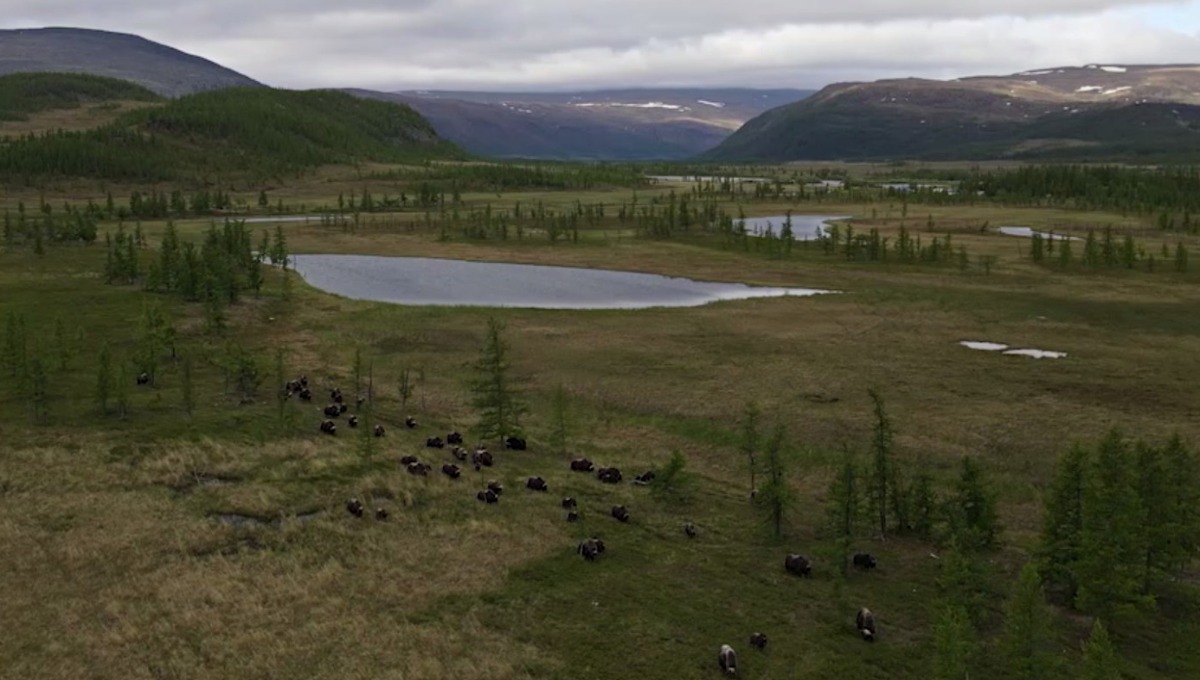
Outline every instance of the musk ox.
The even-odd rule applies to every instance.
[[[343,402],[339,402],[337,405],[338,409],[338,415],[344,414],[348,410],[348,406]]]
[[[320,432],[330,435],[336,435],[336,424],[331,420],[324,420],[320,425]]]
[[[388,518],[389,514],[385,508],[380,507],[375,510],[375,518],[380,521],[386,520]]]
[[[564,497],[561,502],[562,507],[565,509],[577,508],[578,505],[576,500],[572,497]]]
[[[527,478],[526,486],[529,490],[544,492],[548,491],[548,487],[544,479],[539,476]]]
[[[593,561],[601,554],[605,551],[605,546],[602,540],[594,537],[578,543],[577,551],[586,561]]]
[[[478,470],[480,466],[485,467],[491,467],[493,464],[493,458],[491,453],[485,450],[479,450],[474,453],[471,460]]]
[[[435,448],[440,449],[444,447],[444,441],[439,437],[431,437],[426,439],[426,447],[431,448]]]
[[[364,513],[364,507],[361,501],[356,498],[352,498],[347,502],[346,507],[347,511],[352,515],[359,518],[363,517]]]
[[[855,553],[852,558],[854,567],[865,570],[873,569],[877,567],[877,561],[875,557],[868,553]]]
[[[136,384],[140,386],[141,385],[146,385],[150,383],[150,377],[148,373],[144,372],[139,374],[136,378]]]
[[[571,471],[592,472],[595,468],[594,464],[589,460],[585,458],[571,460],[570,467]]]
[[[405,420],[405,426],[410,429],[413,429],[417,427],[417,422],[412,416],[408,416]]]
[[[376,424],[373,430],[374,436],[378,438],[385,436],[385,428],[380,424]]]
[[[330,399],[336,403],[340,404],[345,400],[340,389],[335,388],[330,391]]]
[[[614,518],[621,522],[629,522],[630,516],[626,508],[622,505],[617,505],[612,507],[611,514]]]
[[[798,554],[789,554],[785,559],[785,567],[786,571],[792,574],[805,577],[811,576],[811,563],[808,558]]]
[[[330,404],[324,408],[323,413],[327,418],[335,418],[340,415],[340,411],[339,407],[335,404]]]
[[[601,482],[609,484],[617,484],[622,480],[622,475],[619,469],[614,467],[610,467],[608,468],[600,468],[597,472],[597,477]]]
[[[467,460],[468,456],[467,450],[460,446],[454,446],[451,452],[452,456],[458,461],[463,462]]]
[[[683,523],[682,527],[685,534],[689,539],[695,538],[697,535],[697,530],[694,524],[691,521]]]
[[[732,647],[727,644],[723,644],[720,648],[718,656],[718,660],[719,666],[724,673],[731,676],[737,675],[737,663],[736,654]]]
[[[578,512],[574,510],[570,510],[566,516],[566,522],[575,522],[579,520],[579,516]]]
[[[523,438],[512,436],[507,436],[504,441],[504,447],[507,449],[517,450],[522,451],[527,449],[527,444],[525,439]]]
[[[768,641],[766,634],[761,632],[755,632],[750,637],[749,643],[753,647],[764,651]]]
[[[413,475],[426,476],[430,468],[430,465],[418,462],[414,462],[407,465],[406,468],[409,473]]]
[[[461,469],[459,466],[452,464],[444,464],[441,469],[441,472],[452,479],[458,479],[461,474]]]
[[[303,401],[308,402],[312,400],[312,394],[311,390],[307,387],[303,387],[298,391],[299,398]]]
[[[477,495],[477,499],[488,504],[494,504],[499,502],[499,495],[489,488],[478,492]]]
[[[493,492],[498,496],[503,493],[503,485],[499,482],[495,480],[492,480],[487,483],[487,489]]]
[[[651,470],[636,476],[633,483],[636,485],[644,486],[649,484],[655,479],[655,472]]]
[[[869,609],[864,607],[859,610],[856,617],[856,628],[863,639],[869,642],[874,641],[876,633],[876,627],[874,615]]]
[[[358,427],[358,417],[355,415],[351,415],[348,419],[347,423],[349,427],[354,428]]]
[[[446,435],[446,443],[450,445],[460,445],[463,443],[463,439],[462,434],[456,431],[452,431]]]

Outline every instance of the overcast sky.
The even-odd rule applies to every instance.
[[[363,87],[375,89],[579,89],[622,86],[692,86],[820,87],[831,82],[914,75],[939,78],[1009,73],[1042,67],[1096,63],[1200,63],[1200,0],[1169,2],[1134,0],[205,0],[0,0],[0,27],[73,26],[133,33],[205,57],[276,87]]]

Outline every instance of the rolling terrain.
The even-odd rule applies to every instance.
[[[47,27],[48,28],[0,30],[0,74],[32,72],[61,72],[82,73],[128,80],[164,96],[176,96],[233,86],[254,86],[260,84],[252,79],[213,62],[143,38],[135,35],[79,28]]]
[[[727,88],[723,89],[638,89],[551,93],[435,91],[412,91],[385,93],[362,90],[348,90],[356,95],[406,103],[429,119],[439,134],[473,153],[494,158],[538,158],[568,160],[635,160],[687,158],[717,145],[745,121],[773,107],[802,99],[810,93],[802,90],[763,90]]]
[[[1107,160],[1138,159],[1182,160],[1200,158],[1200,133],[1195,124],[1200,112],[1200,66],[1093,66],[1047,69],[1005,76],[982,76],[947,81],[908,79],[831,85],[806,100],[773,109],[751,120],[702,158],[713,160],[754,160],[767,161],[840,159],[869,160],[909,158],[946,159],[1038,158]]]

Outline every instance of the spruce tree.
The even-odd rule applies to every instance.
[[[759,500],[766,511],[767,521],[776,540],[781,538],[786,513],[792,502],[792,491],[787,479],[787,453],[785,447],[786,430],[783,424],[777,424],[765,445],[763,464],[766,480],[758,496]]]
[[[1083,652],[1081,680],[1122,680],[1122,675],[1117,665],[1118,661],[1117,653],[1108,633],[1101,620],[1097,618],[1094,622],[1090,637],[1083,645]]]
[[[893,433],[890,421],[885,411],[883,400],[875,390],[871,388],[869,395],[873,404],[874,423],[872,429],[872,462],[867,485],[867,497],[871,513],[877,517],[880,536],[887,537],[888,493],[890,474]]]
[[[1118,430],[1111,430],[1100,443],[1085,480],[1083,499],[1083,517],[1078,568],[1079,586],[1077,605],[1081,610],[1108,618],[1126,608],[1143,604],[1141,593],[1147,542],[1142,530],[1144,523],[1144,510],[1137,492],[1138,482],[1129,445]]]
[[[847,450],[840,468],[835,474],[831,483],[827,505],[827,523],[831,536],[835,543],[840,569],[844,575],[849,570],[851,546],[857,530],[860,496],[857,467],[849,451]]]
[[[929,540],[933,534],[935,520],[939,507],[937,495],[933,487],[933,481],[928,471],[922,470],[915,479],[911,488],[911,497],[912,527],[914,535],[924,540]]]
[[[1086,480],[1092,457],[1088,450],[1081,445],[1077,444],[1060,460],[1055,478],[1045,498],[1044,520],[1040,549],[1041,571],[1047,583],[1065,594],[1066,604],[1074,606],[1079,586],[1079,564],[1082,557],[1082,541],[1084,514],[1083,509]]]
[[[969,680],[976,645],[974,631],[966,611],[960,604],[952,602],[942,604],[934,629],[935,642],[933,665],[931,676],[933,680]]]
[[[1050,621],[1045,602],[1040,575],[1035,562],[1030,561],[1023,567],[1015,589],[1006,604],[1004,626],[1000,644],[1000,659],[1006,670],[1005,677],[1009,680],[1040,680],[1052,676],[1053,660],[1048,649],[1051,638]]]
[[[508,355],[509,348],[503,338],[504,324],[495,318],[490,316],[484,346],[475,366],[476,376],[471,384],[472,394],[472,404],[479,415],[475,430],[481,439],[496,441],[501,449],[506,436],[521,436],[519,420],[526,410],[518,389],[513,383]]]
[[[740,426],[740,433],[739,450],[746,459],[750,477],[750,488],[751,498],[756,492],[756,478],[757,464],[756,457],[759,446],[759,420],[760,414],[756,403],[751,401],[746,404]]]
[[[951,529],[957,536],[960,546],[969,550],[981,550],[995,547],[1000,528],[997,516],[995,497],[985,484],[981,467],[969,455],[962,458],[960,475],[953,495],[950,500],[950,510]]]
[[[1176,572],[1185,568],[1200,555],[1200,472],[1195,454],[1186,446],[1179,435],[1175,433],[1163,448],[1161,453],[1163,474],[1161,487],[1147,492],[1161,493],[1163,501],[1158,510],[1161,514],[1155,518],[1159,523],[1156,531],[1150,534],[1154,568],[1163,572]],[[1148,518],[1147,523],[1148,528],[1152,520]]]
[[[400,378],[398,388],[399,395],[401,402],[401,409],[407,416],[407,403],[413,394],[415,386],[411,376],[411,371],[407,368],[403,368],[400,373]]]

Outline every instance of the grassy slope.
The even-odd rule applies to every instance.
[[[104,255],[96,250],[55,249],[43,260],[26,253],[0,253],[0,313],[19,309],[44,339],[56,318],[87,332],[67,370],[54,374],[54,427],[31,429],[21,401],[8,394],[2,403],[7,453],[0,455],[0,569],[0,609],[14,632],[0,640],[0,654],[20,677],[64,677],[89,671],[124,677],[176,677],[673,678],[714,673],[715,646],[728,640],[741,650],[745,677],[927,677],[936,566],[928,546],[901,540],[859,542],[882,558],[879,572],[838,585],[822,567],[812,582],[785,578],[780,562],[785,551],[820,552],[819,523],[832,449],[866,445],[867,386],[880,385],[897,426],[899,454],[907,463],[924,459],[944,479],[964,451],[984,456],[1000,493],[1009,547],[991,558],[1000,588],[1026,554],[1037,526],[1040,485],[1065,447],[1115,424],[1156,439],[1175,427],[1200,442],[1192,405],[1197,403],[1197,291],[1169,275],[1057,276],[1014,260],[1021,240],[970,233],[977,222],[1131,224],[1116,215],[958,208],[933,211],[936,221],[975,251],[1003,257],[992,276],[848,264],[802,252],[789,263],[683,243],[632,242],[597,233],[577,247],[436,242],[435,233],[287,227],[294,251],[395,253],[612,267],[709,278],[839,288],[845,295],[726,303],[693,309],[596,312],[504,310],[517,369],[533,403],[531,453],[503,454],[492,474],[510,488],[499,506],[486,508],[470,497],[481,477],[413,479],[393,463],[406,452],[439,462],[448,455],[419,447],[425,436],[470,424],[463,383],[482,340],[488,310],[383,306],[334,298],[300,286],[291,304],[278,300],[279,280],[236,312],[240,338],[270,365],[274,346],[287,348],[289,373],[306,372],[317,386],[346,385],[355,344],[373,360],[382,419],[390,428],[380,457],[363,461],[352,438],[322,439],[314,434],[318,406],[288,405],[295,421],[281,432],[270,403],[241,407],[222,394],[220,374],[198,362],[198,413],[190,420],[179,410],[179,367],[168,368],[158,388],[134,392],[130,421],[99,420],[90,410],[92,348],[101,339],[126,340],[144,297],[135,290],[92,285]],[[786,420],[799,450],[794,480],[801,499],[782,545],[766,539],[745,498],[745,474],[734,452],[733,415],[749,397]],[[547,394],[561,381],[576,401],[575,451],[635,473],[682,449],[699,477],[692,505],[664,505],[628,483],[612,488],[566,471],[565,460],[546,450]],[[1120,635],[1134,678],[1195,677],[1200,666],[1187,641],[1200,631],[1187,609],[1173,603],[1162,622]],[[957,348],[968,337],[1069,351],[1070,360],[1042,363]],[[312,522],[230,529],[208,518],[209,513],[238,511],[267,517],[325,510]],[[424,369],[413,410],[424,426],[405,432],[394,384],[401,366]],[[394,516],[387,524],[351,520],[340,507],[349,495],[375,496]],[[878,645],[862,646],[848,626],[861,603],[879,612],[883,637]],[[597,564],[585,564],[571,551],[578,537],[601,531],[611,549]],[[1087,622],[1059,616],[1060,645],[1072,656]],[[560,522],[559,493],[579,497],[586,519],[576,527]],[[523,474],[545,475],[553,492],[543,497],[518,488]],[[755,629],[773,638],[767,655],[751,654],[743,640]],[[200,358],[215,344],[192,331],[180,351]],[[635,520],[620,526],[604,515],[615,501],[628,504]],[[192,471],[236,477],[234,484],[195,485]],[[689,543],[677,529],[684,517],[697,521],[703,535]],[[196,310],[170,305],[183,327],[194,328]],[[839,396],[837,403],[812,403],[808,395]],[[870,212],[862,206],[835,206],[829,212]]]

